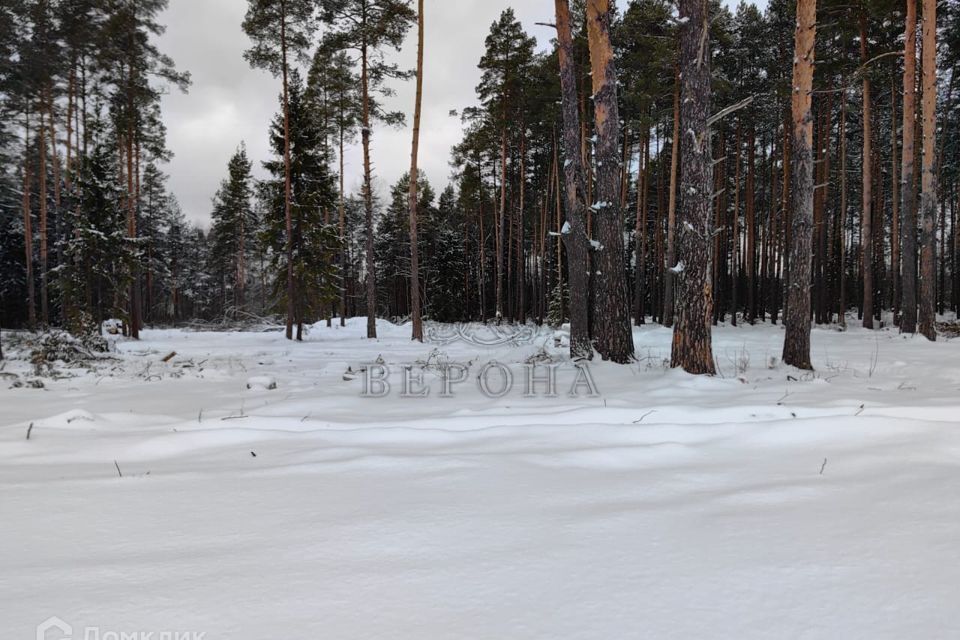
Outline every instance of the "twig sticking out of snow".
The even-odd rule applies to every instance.
[[[115,459],[114,463],[119,477],[122,478],[123,476],[117,461]]]
[[[821,477],[824,473],[825,468],[827,465],[828,460],[825,458],[822,465],[820,472]]]
[[[26,436],[26,440],[29,441],[31,436],[32,431],[34,427],[34,423],[32,422],[31,422],[27,430]]]

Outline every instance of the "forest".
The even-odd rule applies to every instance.
[[[0,636],[5,640],[541,639],[943,639],[960,637],[960,399],[960,85],[960,0],[0,0]]]
[[[11,328],[64,327],[75,333],[97,331],[105,319],[117,318],[134,339],[143,326],[285,317],[288,338],[302,338],[305,324],[359,316],[386,319],[415,322],[414,338],[422,338],[422,321],[571,324],[575,356],[630,361],[630,323],[676,326],[675,364],[695,373],[710,373],[710,324],[785,323],[795,365],[808,368],[809,324],[887,326],[936,339],[937,316],[960,306],[960,236],[957,232],[959,106],[954,78],[960,52],[960,3],[866,1],[855,3],[773,0],[766,5],[632,0],[621,10],[607,2],[543,3],[558,38],[537,44],[508,8],[488,30],[475,102],[459,110],[464,136],[451,152],[451,176],[429,176],[413,171],[381,194],[373,186],[375,160],[370,143],[379,128],[411,126],[404,114],[383,106],[397,84],[418,77],[392,60],[417,23],[418,12],[404,0],[251,0],[243,27],[249,37],[248,62],[277,77],[277,115],[269,131],[273,158],[249,158],[242,141],[223,173],[207,229],[187,222],[166,182],[164,163],[170,157],[159,99],[166,90],[189,90],[191,76],[155,45],[164,0],[17,0],[0,7],[0,323]],[[357,193],[344,192],[344,145],[362,140],[365,185]],[[253,179],[254,162],[262,164],[271,178]]]

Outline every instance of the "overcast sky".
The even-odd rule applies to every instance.
[[[173,57],[179,69],[191,72],[194,83],[186,95],[174,92],[164,97],[163,111],[168,130],[168,146],[176,156],[166,168],[172,188],[188,218],[205,225],[209,220],[211,199],[226,173],[226,164],[242,140],[246,144],[258,177],[264,176],[259,164],[270,156],[267,133],[271,118],[278,110],[279,81],[264,71],[251,69],[241,55],[250,43],[240,27],[248,0],[170,0],[168,10],[159,20],[168,27],[160,42],[161,50]],[[450,174],[450,148],[460,140],[460,120],[448,113],[475,104],[474,91],[481,75],[477,67],[489,28],[505,8],[512,6],[528,32],[536,36],[540,49],[548,46],[552,29],[536,26],[535,22],[552,22],[553,3],[548,0],[425,0],[426,26],[423,118],[419,164],[436,187],[445,184]],[[381,126],[374,129],[372,152],[376,177],[386,185],[395,181],[409,168],[410,129],[392,130]],[[345,176],[348,192],[360,187],[362,160],[359,147],[347,152]],[[412,114],[414,82],[395,83],[397,93],[390,107]],[[415,67],[416,42],[413,31],[398,59],[401,67]],[[622,9],[627,0],[616,0]]]

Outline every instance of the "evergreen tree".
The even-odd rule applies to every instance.
[[[245,145],[241,145],[228,164],[228,174],[214,199],[211,253],[216,263],[224,268],[222,284],[224,291],[232,293],[231,305],[238,311],[244,311],[249,274],[247,262],[252,249],[256,226],[251,200],[253,193],[252,165],[247,156]]]
[[[390,50],[399,50],[415,16],[407,0],[319,0],[324,21],[331,25],[332,30],[328,37],[331,45],[339,49],[356,51],[360,59],[361,115],[361,133],[363,150],[366,245],[366,274],[367,338],[376,338],[376,279],[374,245],[374,201],[370,147],[373,121],[380,120],[393,124],[403,122],[402,114],[386,112],[376,98],[377,94],[390,95],[391,91],[384,83],[388,80],[409,78],[409,72],[401,71],[396,63],[389,62],[385,53]]]
[[[297,340],[303,340],[304,326],[310,318],[315,318],[337,300],[340,284],[335,262],[340,243],[336,226],[328,223],[329,213],[336,205],[336,191],[323,136],[304,96],[305,86],[295,70],[291,75],[287,100],[281,99],[282,110],[271,127],[271,145],[277,155],[283,158],[285,149],[289,148],[289,161],[268,161],[263,165],[275,178],[262,185],[260,197],[264,200],[267,212],[263,225],[263,240],[273,253],[271,267],[276,277],[274,296],[286,308],[292,306]],[[289,191],[292,195],[291,220],[288,227],[285,214],[286,170],[289,165]],[[292,303],[287,297],[290,291],[284,282],[292,272],[297,297]]]
[[[339,186],[338,191],[338,229],[342,252],[339,257],[341,284],[339,312],[341,326],[345,325],[347,301],[347,290],[349,258],[346,252],[349,245],[346,241],[347,231],[345,180],[345,145],[354,140],[362,114],[362,102],[358,88],[359,84],[354,63],[346,52],[336,50],[328,41],[322,41],[316,52],[308,76],[308,92],[319,105],[320,115],[324,127],[334,139],[337,149]]]
[[[711,320],[713,313],[713,294],[709,273],[713,227],[711,216],[712,176],[708,122],[711,97],[710,73],[709,12],[706,0],[680,0],[681,116],[684,138],[681,148],[681,171],[678,237],[678,264],[670,267],[678,276],[680,289],[678,321],[674,331],[671,365],[695,374],[715,374],[715,366],[711,343]]]
[[[498,21],[492,24],[486,40],[485,52],[479,64],[483,74],[477,92],[488,117],[499,134],[500,148],[499,184],[500,190],[496,229],[496,257],[495,312],[498,323],[504,316],[506,276],[506,260],[509,222],[507,166],[509,153],[509,131],[516,131],[519,122],[521,133],[525,133],[521,96],[524,83],[533,60],[536,39],[526,34],[512,9],[505,9]]]
[[[249,0],[249,7],[243,23],[243,29],[253,41],[253,47],[245,52],[244,56],[252,66],[266,69],[274,75],[282,77],[284,189],[284,210],[286,246],[286,333],[287,339],[293,339],[293,327],[299,295],[295,288],[295,267],[293,241],[293,206],[289,101],[290,57],[302,58],[309,45],[309,39],[315,27],[314,18],[314,3],[310,0]]]

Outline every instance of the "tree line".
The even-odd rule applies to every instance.
[[[251,40],[245,58],[278,79],[278,112],[268,132],[274,157],[261,161],[270,177],[257,181],[242,143],[228,164],[207,231],[186,223],[161,167],[168,158],[158,98],[168,85],[186,89],[190,78],[154,45],[164,0],[19,0],[0,7],[0,299],[0,322],[11,325],[89,330],[106,318],[121,318],[133,338],[144,324],[279,313],[292,340],[312,322],[367,315],[367,337],[376,337],[376,317],[412,320],[413,338],[423,339],[422,320],[570,323],[572,356],[627,362],[634,357],[631,324],[654,322],[674,328],[673,364],[695,373],[713,373],[710,328],[719,323],[785,323],[785,362],[809,369],[810,323],[844,325],[853,314],[869,329],[886,323],[936,339],[936,314],[960,307],[956,76],[960,2],[900,1],[771,0],[764,11],[744,2],[734,10],[706,0],[631,0],[622,11],[606,0],[555,0],[543,7],[557,36],[541,48],[508,8],[488,30],[475,103],[457,111],[465,133],[452,152],[450,182],[438,194],[418,168],[420,105],[431,78],[396,65],[396,53],[414,29],[421,70],[429,11],[406,0],[249,0],[243,28]],[[387,108],[397,82],[417,81],[410,172],[378,198],[372,140],[380,127],[404,126],[405,116]],[[358,194],[344,191],[344,157],[358,140],[363,156],[363,182]]]

